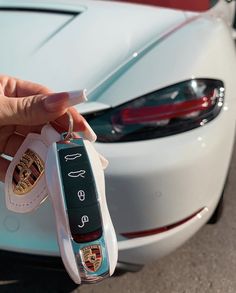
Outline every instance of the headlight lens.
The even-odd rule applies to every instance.
[[[144,140],[167,136],[183,132],[203,125],[215,118],[219,113],[223,105],[224,99],[224,85],[222,81],[210,79],[192,79],[147,94],[114,108],[109,109],[105,111],[91,114],[86,116],[86,118],[96,133],[99,142],[118,142]]]

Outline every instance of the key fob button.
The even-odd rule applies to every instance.
[[[100,209],[98,204],[96,204],[90,206],[72,209],[68,209],[68,213],[69,221],[71,232],[73,234],[86,234],[97,230],[101,228],[102,226],[101,218],[100,213]]]
[[[97,197],[96,186],[87,154],[84,146],[73,146],[63,149],[59,150],[59,156],[63,186],[67,208],[69,209],[82,207],[94,204],[97,202]]]

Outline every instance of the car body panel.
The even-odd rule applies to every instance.
[[[109,109],[147,93],[186,80],[197,78],[210,78],[223,80],[225,88],[225,100],[220,114],[210,122],[193,130],[162,138],[121,143],[95,143],[96,149],[109,159],[110,164],[106,171],[106,189],[108,205],[119,241],[119,260],[139,264],[155,260],[176,248],[193,235],[210,217],[218,203],[228,171],[235,136],[236,88],[236,62],[234,42],[231,35],[231,28],[233,5],[221,0],[210,10],[203,13],[196,13],[146,6],[101,1],[36,2],[0,1],[0,16],[4,14],[1,7],[15,7],[50,10],[44,18],[41,10],[40,17],[32,27],[36,35],[41,21],[46,23],[38,42],[31,39],[28,51],[20,53],[12,46],[19,38],[16,26],[10,42],[9,52],[11,58],[0,61],[1,72],[42,83],[57,91],[73,90],[84,87],[88,89],[89,102],[76,107],[83,114]],[[59,255],[54,218],[50,201],[44,202],[40,208],[32,214],[22,215],[15,214],[6,210],[3,196],[0,197],[0,249],[43,255]],[[203,208],[203,212],[180,226],[160,234],[134,239],[127,239],[120,234],[142,231],[164,227],[177,223]],[[7,25],[15,25],[11,17],[0,20],[5,34]],[[56,9],[56,22],[46,21],[50,12],[54,14]],[[3,195],[3,184],[0,184],[0,193]],[[5,57],[8,48],[5,43],[4,48]]]
[[[0,35],[4,36],[4,40],[1,44],[1,54],[2,58],[1,63],[1,72],[9,72],[14,71],[14,68],[16,67],[22,68],[24,64],[29,57],[36,49],[39,46],[56,31],[62,27],[70,20],[71,16],[64,14],[35,13],[24,12],[20,11],[0,11]],[[37,34],[29,27],[29,23],[33,23],[33,27],[37,30]],[[11,56],[11,61],[9,65],[9,56]],[[26,39],[25,34],[28,34]],[[44,19],[41,18],[43,14]]]
[[[227,87],[231,86],[234,83],[232,73],[235,69],[236,65],[235,60],[235,52],[234,43],[228,29],[227,25],[219,19],[204,15],[196,18],[195,17],[186,24],[179,27],[170,34],[150,45],[130,60],[130,64],[125,64],[120,70],[122,72],[117,72],[111,79],[107,81],[107,86],[103,85],[101,92],[97,88],[98,94],[94,93],[93,99],[106,104],[108,102],[115,106],[148,93],[185,80],[202,77],[207,78],[215,78],[230,81]],[[230,57],[226,59],[216,57],[221,56],[222,53]],[[176,58],[176,52],[178,52],[178,58]]]
[[[216,119],[203,127],[192,130],[188,132],[154,140],[131,143],[103,144],[96,143],[97,149],[111,162],[106,172],[106,187],[109,206],[116,229],[120,233],[152,229],[174,223],[189,216],[196,211],[209,204],[213,199],[217,203],[221,194],[230,161],[235,130],[235,107],[229,109],[226,104],[224,108]],[[130,216],[131,209],[135,216]],[[122,210],[122,217],[119,216]],[[122,157],[118,155],[122,152]]]
[[[134,239],[128,240],[124,240],[119,242],[119,260],[127,263],[138,264],[142,264],[149,263],[166,255],[174,250],[183,244],[187,240],[197,232],[206,222],[213,207],[213,205],[208,208],[204,208],[198,215],[186,223],[167,232],[155,235]]]
[[[86,3],[86,11],[80,14],[42,46],[23,59],[18,62],[18,66],[10,70],[5,65],[1,66],[1,71],[7,73],[19,76],[25,79],[32,79],[44,84],[49,84],[55,91],[69,90],[77,88],[86,88],[90,90],[107,78],[107,75],[127,59],[133,52],[134,48],[140,48],[151,39],[156,38],[167,30],[174,27],[185,20],[183,12],[159,8],[155,8],[135,6],[130,11],[125,4],[118,5],[117,3],[100,3],[89,1],[87,2],[79,2],[83,7]],[[37,28],[32,25],[31,29],[37,34]],[[49,59],[45,68],[42,64]],[[44,22],[42,16],[40,21]],[[65,80],[64,71],[67,77]],[[92,22],[97,25],[91,25]],[[53,58],[50,56],[53,52]]]

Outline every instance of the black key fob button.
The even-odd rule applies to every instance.
[[[97,203],[97,199],[96,186],[94,179],[86,150],[81,146],[76,147],[70,147],[63,149],[59,150],[59,155],[63,185],[66,203],[68,209],[78,208],[83,207]]]
[[[84,234],[92,232],[97,230],[101,228],[103,226],[102,225],[99,206],[100,205],[96,204],[90,206],[72,209],[68,209],[68,213],[69,221],[71,232],[73,234]]]

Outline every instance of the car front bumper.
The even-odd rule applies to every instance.
[[[164,256],[183,244],[190,236],[194,235],[197,231],[206,221],[208,219],[211,208],[204,208],[202,211],[185,223],[167,232],[161,234],[145,237],[141,237],[137,239],[123,240],[119,241],[119,261],[117,265],[117,271],[127,271],[134,272],[141,269],[142,265],[148,262],[151,262],[156,259]],[[0,255],[1,263],[5,263],[7,264],[14,263],[14,265],[29,267],[33,267],[39,269],[61,270],[65,270],[61,258],[58,256],[53,256],[37,254],[31,248],[25,251],[21,249],[11,249],[14,251],[9,251],[9,247],[5,247],[6,250],[0,250]]]

